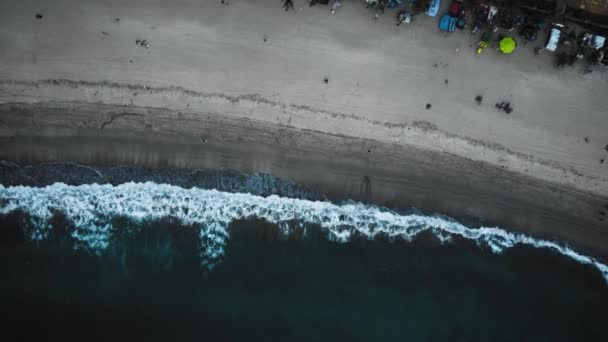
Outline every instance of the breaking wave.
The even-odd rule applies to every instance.
[[[608,266],[589,256],[583,255],[566,246],[493,227],[470,228],[444,217],[415,214],[404,215],[384,208],[360,203],[335,204],[328,202],[280,197],[275,195],[264,197],[249,194],[224,192],[194,188],[187,189],[176,186],[148,182],[144,183],[127,183],[115,186],[94,184],[74,186],[58,183],[40,188],[20,186],[10,187],[0,186],[0,216],[19,211],[27,214],[31,230],[31,238],[37,240],[46,238],[51,230],[53,217],[58,210],[75,226],[72,235],[79,247],[95,250],[103,249],[108,246],[113,229],[113,218],[123,217],[135,222],[142,222],[166,219],[175,219],[182,223],[199,227],[202,266],[211,269],[222,257],[229,239],[228,225],[235,220],[253,218],[263,219],[280,227],[286,234],[292,225],[303,227],[309,224],[317,224],[326,230],[330,240],[347,243],[355,234],[373,238],[378,236],[399,237],[409,241],[422,232],[430,232],[443,242],[449,241],[454,236],[474,241],[480,246],[488,246],[495,254],[517,245],[522,245],[553,250],[580,263],[591,265],[600,271],[608,282]]]

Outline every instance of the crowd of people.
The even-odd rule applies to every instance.
[[[388,9],[394,10],[398,25],[411,22],[412,17],[423,12],[430,16],[441,16],[442,21],[448,15],[447,28],[442,28],[440,20],[440,28],[450,31],[470,29],[473,34],[481,32],[480,45],[498,48],[500,40],[507,37],[516,45],[506,53],[511,53],[519,41],[524,45],[535,42],[535,52],[540,53],[545,50],[555,55],[555,63],[560,68],[573,65],[580,60],[585,62],[584,72],[588,74],[594,65],[603,64],[608,66],[608,44],[603,43],[604,38],[586,30],[582,30],[578,25],[564,25],[568,20],[558,9],[556,3],[551,1],[523,0],[517,2],[498,0],[450,0],[446,14],[439,13],[441,0],[361,0],[362,4],[375,11],[375,20]],[[307,0],[310,6],[327,5],[333,14],[342,4],[341,0]],[[285,11],[294,10],[294,0],[281,0]],[[556,39],[548,49],[549,40]],[[593,44],[589,41],[597,42],[601,40],[602,44]],[[557,31],[558,37],[551,37]],[[542,41],[546,35],[548,41]],[[483,50],[478,48],[478,53]]]

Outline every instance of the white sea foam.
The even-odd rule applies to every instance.
[[[430,231],[442,241],[448,241],[453,235],[475,241],[480,245],[489,247],[496,254],[518,244],[553,250],[578,262],[591,265],[598,269],[608,282],[608,266],[591,257],[583,255],[566,246],[554,242],[537,239],[522,234],[512,233],[496,227],[469,228],[457,222],[441,217],[415,214],[403,215],[381,208],[359,203],[337,204],[272,196],[264,197],[240,193],[230,193],[195,188],[189,189],[164,184],[146,183],[128,183],[117,186],[96,184],[73,186],[58,183],[43,188],[0,186],[0,198],[3,202],[0,211],[2,215],[19,210],[29,215],[33,229],[31,237],[35,239],[45,239],[51,227],[50,222],[55,210],[61,211],[74,225],[73,237],[80,245],[93,250],[107,248],[112,229],[112,218],[120,216],[136,222],[150,221],[171,218],[186,224],[200,227],[202,265],[211,268],[222,257],[229,235],[227,228],[230,223],[238,219],[259,218],[278,225],[285,231],[292,224],[318,224],[327,230],[330,238],[339,242],[347,242],[355,233],[373,238],[379,234],[392,237],[399,237],[409,240],[421,232]]]

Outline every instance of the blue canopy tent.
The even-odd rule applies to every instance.
[[[439,24],[439,28],[442,30],[450,32],[454,32],[455,31],[456,23],[458,19],[450,16],[449,14],[446,14],[441,17]]]

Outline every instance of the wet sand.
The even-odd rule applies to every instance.
[[[477,224],[494,225],[544,238],[564,241],[600,257],[608,257],[608,222],[598,212],[606,210],[608,199],[510,172],[486,163],[472,161],[446,153],[433,152],[411,147],[340,136],[240,119],[230,119],[225,116],[137,107],[120,107],[95,104],[54,102],[44,104],[0,105],[0,118],[5,126],[13,128],[13,136],[0,139],[0,158],[21,164],[64,161],[94,165],[138,164],[151,168],[170,167],[197,169],[234,169],[246,172],[264,172],[293,180],[303,186],[326,195],[332,200],[353,199],[403,209],[412,206],[430,213],[439,213]]]

